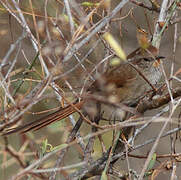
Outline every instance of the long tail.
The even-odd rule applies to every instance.
[[[52,123],[56,121],[61,120],[67,117],[75,112],[77,112],[77,108],[78,109],[80,110],[84,102],[82,101],[80,101],[73,105],[70,105],[57,111],[53,113],[48,115],[48,116],[41,118],[33,122],[28,123],[26,124],[13,129],[10,129],[3,133],[4,136],[12,134],[17,132],[20,133],[25,133],[31,130],[37,130]]]

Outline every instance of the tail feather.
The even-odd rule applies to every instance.
[[[25,133],[32,130],[37,130],[54,122],[57,121],[61,120],[67,117],[75,112],[77,112],[77,108],[78,109],[80,110],[84,102],[82,101],[79,102],[73,105],[70,105],[57,111],[53,113],[48,115],[48,116],[41,118],[40,119],[33,122],[28,123],[26,124],[13,129],[7,130],[7,132],[3,133],[4,136],[19,132],[20,133]]]

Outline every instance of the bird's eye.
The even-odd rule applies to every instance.
[[[153,58],[149,57],[150,58],[143,58],[144,60],[148,62],[153,61]]]

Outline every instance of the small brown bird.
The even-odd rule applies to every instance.
[[[100,96],[109,100],[113,96],[116,102],[120,102],[128,104],[133,102],[140,97],[146,93],[147,91],[152,89],[159,81],[162,75],[162,72],[160,68],[160,57],[155,57],[155,59],[153,55],[148,55],[148,53],[142,54],[142,52],[139,52],[140,48],[135,51],[136,55],[133,53],[128,56],[128,61],[124,62],[119,65],[115,67],[109,67],[107,71],[98,77],[96,81],[90,86],[88,90],[90,94],[95,94]],[[87,100],[82,99],[80,102],[77,102],[71,106],[70,105],[55,112],[43,118],[39,119],[34,122],[29,123],[8,131],[3,134],[8,135],[17,132],[24,133],[31,130],[37,130],[51,123],[65,118],[85,106]],[[155,49],[151,45],[150,48]],[[148,50],[149,53],[149,47]]]

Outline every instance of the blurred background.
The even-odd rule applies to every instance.
[[[85,26],[85,30],[80,31],[78,35],[80,39],[71,35],[70,26],[64,3],[63,1],[55,0],[47,1],[47,5],[45,6],[45,0],[41,0],[37,1],[33,0],[29,1],[25,0],[18,3],[25,18],[28,26],[42,48],[41,53],[44,61],[49,69],[53,69],[55,64],[61,59],[63,53],[67,47],[66,42],[71,42],[73,43],[81,41],[81,34],[85,35],[90,28],[113,10],[121,0],[110,1],[99,6],[98,5],[101,1],[75,1],[82,9],[79,16],[73,9],[72,12],[75,22],[74,26],[76,30],[81,24],[81,20],[80,16],[82,11],[86,15],[93,12],[90,19]],[[5,144],[6,140],[2,136],[0,142],[0,165],[0,179],[8,179],[42,156],[42,144],[47,139],[50,146],[55,147],[66,142],[68,136],[73,126],[67,118],[62,121],[54,123],[37,131],[30,132],[26,134],[13,134],[8,137],[8,143],[15,155],[5,151]],[[114,17],[108,26],[109,31],[120,44],[127,55],[139,47],[136,36],[137,28],[135,21],[139,26],[147,31],[151,37],[154,31],[155,25],[158,19],[159,12],[151,11],[130,2],[125,5],[123,9]],[[35,58],[37,53],[29,37],[28,36],[21,41],[20,50],[16,47],[9,57],[7,62],[11,64],[17,56],[16,62],[7,80],[8,87],[11,94],[18,86],[23,79],[23,83],[14,96],[14,98],[17,103],[31,91],[45,76],[45,72],[39,59],[35,60],[32,70],[28,68]],[[76,98],[75,93],[80,91],[86,82],[94,82],[89,77],[95,77],[96,71],[100,72],[104,67],[105,63],[98,67],[97,65],[106,57],[107,53],[104,45],[100,39],[95,48],[94,47],[99,38],[104,31],[96,35],[78,51],[77,55],[80,60],[93,48],[91,53],[87,56],[85,61],[74,70],[61,78],[54,80],[62,91],[63,95],[71,101]],[[180,59],[181,55],[181,31],[181,22],[174,24],[169,24],[162,37],[159,52],[160,55],[165,57],[163,65],[169,79],[171,70],[171,65],[174,64],[174,73],[180,69],[181,63]],[[9,51],[12,46],[22,35],[23,29],[17,20],[1,2],[0,5],[0,58],[1,62]],[[18,124],[24,124],[31,121],[34,121],[58,109],[63,103],[57,98],[56,94],[51,87],[47,87],[45,94],[47,97],[34,104],[32,108],[24,114]],[[170,154],[173,150],[171,147],[174,140],[176,153],[181,153],[180,138],[179,132],[177,135],[169,136],[162,138],[156,151],[156,155]],[[158,135],[163,124],[162,122],[155,122],[148,126],[135,141],[135,145],[140,144]],[[73,164],[82,160],[82,153],[78,145],[73,145],[68,151],[64,159],[64,163]],[[154,168],[160,170],[156,179],[168,179],[172,171],[165,167],[166,161],[171,162],[171,158],[161,158],[155,163]],[[145,158],[141,158],[129,157],[129,168],[134,170],[139,174],[145,162]],[[77,65],[78,61],[73,57],[58,69],[58,75],[66,72]],[[138,155],[146,157],[150,150],[153,144],[149,144],[135,151],[131,154]],[[128,172],[127,160],[119,160],[115,165],[117,170],[122,173]],[[101,156],[101,145],[98,138],[95,139],[93,156],[95,160]],[[108,132],[102,135],[102,139],[107,149],[111,146],[112,140],[112,132]],[[174,122],[167,127],[167,131],[178,126],[180,109],[178,107],[173,116]],[[58,154],[53,156],[41,165],[41,168],[53,167],[57,158]],[[84,122],[80,129],[80,135],[83,137],[91,132],[91,127]],[[11,106],[5,101],[3,89],[1,87],[1,113],[5,109]],[[144,114],[145,117],[151,117],[163,109],[162,107],[153,111],[149,111]],[[176,172],[178,179],[180,178],[180,164],[178,159]],[[65,179],[67,172],[64,170],[63,175],[58,174],[56,179]],[[5,76],[9,69],[9,65],[3,67],[2,74]],[[174,51],[174,37],[176,33],[177,44],[175,54]],[[180,87],[180,82],[173,80],[173,87]],[[23,166],[16,160],[16,154],[22,160]],[[147,6],[151,7],[150,1],[141,1]],[[79,118],[76,112],[73,116],[76,121]],[[30,179],[43,178],[28,175]],[[16,9],[12,8],[14,13],[18,17],[18,13]],[[56,29],[57,25],[61,30],[62,36]],[[180,17],[180,10],[178,6],[177,17]],[[169,111],[162,116],[168,118]],[[10,4],[14,7],[12,1],[6,1]],[[48,17],[45,17],[45,8],[47,12]],[[156,1],[160,6],[162,1]],[[113,176],[112,179],[119,179]],[[134,20],[131,14],[132,12],[134,16]],[[69,89],[71,85],[73,90]],[[104,121],[100,124],[106,124]],[[48,172],[45,176],[49,176]],[[68,87],[67,81],[70,85]]]

